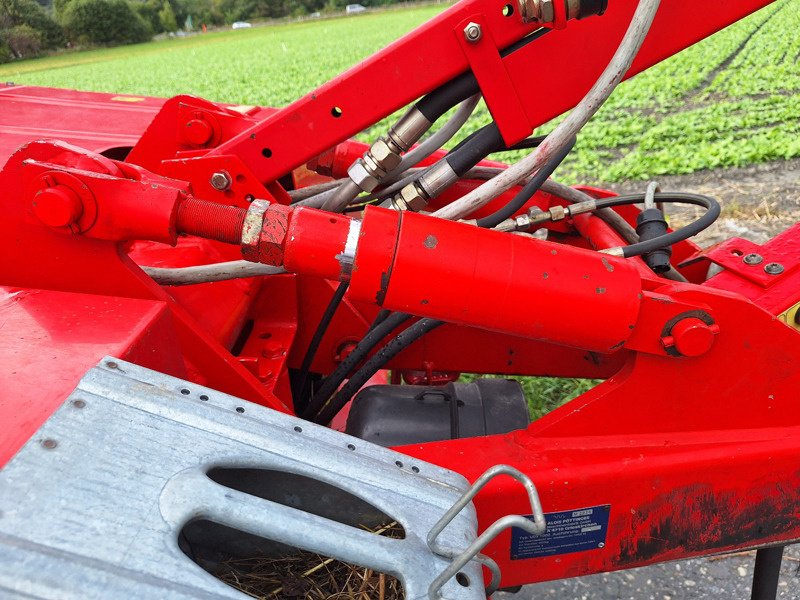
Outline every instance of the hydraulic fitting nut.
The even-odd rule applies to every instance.
[[[348,174],[352,181],[361,189],[366,192],[372,192],[378,185],[379,179],[370,172],[363,158],[354,162],[348,170]]]
[[[553,0],[519,0],[520,13],[524,22],[528,22],[535,21],[541,23],[552,23],[555,19],[555,13]]]
[[[424,208],[428,203],[428,199],[427,194],[414,183],[405,186],[392,200],[392,205],[395,210],[403,210],[418,211]]]
[[[399,153],[393,150],[384,138],[380,138],[372,145],[369,151],[369,155],[382,170],[387,173],[392,171],[400,164],[401,160]]]

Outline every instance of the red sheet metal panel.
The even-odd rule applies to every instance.
[[[116,147],[132,147],[164,104],[164,99],[150,97],[100,93],[7,84],[0,84],[0,165],[5,164],[9,156],[22,145],[36,139],[51,138],[62,140],[93,151],[99,152]]]
[[[119,297],[0,287],[0,379],[3,391],[0,398],[0,467],[6,463],[35,432],[72,391],[81,377],[106,354],[133,361],[176,376],[186,376],[177,338],[164,302]],[[161,348],[162,352],[152,352],[153,347]]]

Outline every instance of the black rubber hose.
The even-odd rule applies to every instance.
[[[391,359],[430,331],[444,324],[443,321],[432,319],[421,319],[399,334],[371,357],[349,380],[334,397],[313,419],[316,423],[328,423],[345,405],[360,388]]]
[[[306,403],[306,394],[309,381],[309,373],[311,365],[318,349],[319,345],[327,330],[349,286],[349,282],[341,282],[332,296],[327,306],[311,340],[305,354],[297,377],[293,395],[295,412],[298,414],[304,410]]]
[[[492,122],[479,130],[461,145],[446,155],[444,159],[460,178],[488,155],[505,148],[504,141],[496,124]]]
[[[537,147],[546,139],[547,135],[543,135],[539,136],[535,136],[527,138],[511,146],[504,149],[509,151],[533,149]]]
[[[697,220],[679,229],[660,237],[626,246],[622,248],[623,256],[627,258],[642,255],[657,249],[672,245],[690,238],[710,226],[719,217],[721,210],[719,203],[711,197],[697,194],[673,192],[655,193],[655,202],[687,204],[705,207],[707,211]],[[611,197],[597,200],[597,209],[639,203],[644,201],[644,193]]]
[[[432,123],[434,122],[452,107],[478,92],[479,88],[476,78],[470,70],[457,76],[422,98],[414,106]],[[500,53],[501,57],[505,57],[546,34],[550,29],[542,28],[509,46]]]
[[[433,123],[451,108],[479,91],[479,87],[476,79],[472,72],[468,71],[456,77],[420,99],[415,106],[426,118],[429,122]]]
[[[323,410],[330,398],[352,370],[391,332],[412,317],[405,313],[394,313],[387,315],[383,313],[388,311],[381,311],[373,322],[366,334],[353,350],[323,382],[318,391],[314,395],[302,416],[307,419]]]
[[[562,162],[572,149],[577,141],[574,136],[560,152],[552,157],[544,164],[515,196],[510,202],[492,214],[477,220],[477,227],[492,228],[515,214],[527,203]]]

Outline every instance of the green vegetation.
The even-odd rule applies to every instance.
[[[582,133],[576,150],[558,173],[563,180],[593,182],[651,178],[659,175],[689,173],[701,169],[743,165],[800,155],[800,109],[792,96],[800,89],[800,71],[795,60],[800,52],[800,38],[786,34],[800,26],[800,4],[791,0],[779,0],[763,10],[622,84]],[[186,92],[219,101],[280,106],[287,104],[439,12],[444,6],[430,6],[362,15],[214,33],[154,43],[60,55],[0,66],[0,79],[24,83],[122,93],[168,96]],[[488,122],[488,113],[482,105],[465,134]],[[158,20],[163,12],[163,0],[147,0]],[[172,14],[179,22],[186,17],[185,0],[182,8]],[[503,158],[513,161],[519,154],[508,153]],[[58,0],[65,3],[103,0]],[[28,0],[0,0],[4,3]]]
[[[589,390],[598,384],[601,380],[548,377],[515,377],[521,385],[528,403],[528,408],[531,420],[537,419]],[[476,374],[463,374],[458,381],[468,383],[486,375]],[[502,375],[495,377],[502,378],[512,378]]]

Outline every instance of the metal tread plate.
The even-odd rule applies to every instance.
[[[44,598],[244,598],[243,594],[212,577],[186,556],[177,541],[184,525],[202,518],[274,542],[314,551],[400,577],[407,598],[427,597],[430,584],[450,563],[431,552],[425,540],[431,528],[468,488],[466,480],[456,473],[219,392],[108,357],[84,376],[76,389],[0,473],[0,596]],[[350,493],[398,521],[404,527],[405,539],[389,539],[293,506],[259,497],[213,481],[207,473],[214,468],[263,470],[308,478]],[[440,535],[443,544],[463,549],[476,538],[477,520],[471,504]],[[446,598],[484,598],[480,567],[474,561],[462,570],[471,584],[464,586],[453,579],[441,591]]]

